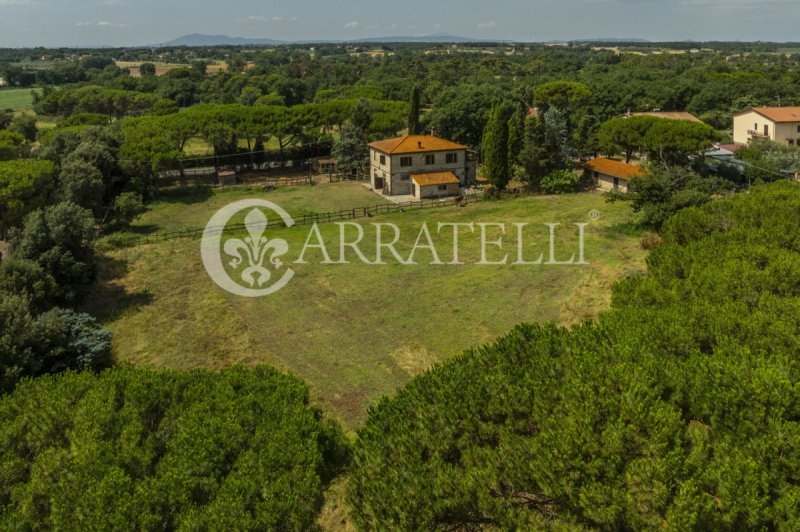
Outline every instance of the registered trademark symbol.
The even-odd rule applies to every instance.
[[[595,209],[594,209],[589,212],[589,218],[594,221],[596,221],[600,219],[601,215],[599,211]]]

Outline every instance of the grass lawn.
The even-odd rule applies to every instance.
[[[183,152],[187,157],[206,157],[213,156],[213,146],[204,139],[200,137],[193,137],[186,142]],[[271,138],[264,143],[264,150],[278,150],[280,147],[279,143],[276,138]],[[249,148],[246,140],[240,139],[238,143],[238,147],[244,149]]]
[[[32,101],[31,88],[4,88],[0,90],[0,109],[12,109],[16,111],[27,110],[32,108]]]
[[[452,229],[436,235],[437,222],[505,222],[509,228],[504,251],[489,248],[489,259],[501,257],[506,250],[516,259],[516,231],[510,224],[523,221],[531,224],[526,240],[526,261],[548,251],[546,222],[559,222],[557,254],[560,261],[577,251],[577,229],[570,224],[586,222],[586,266],[499,266],[475,265],[480,255],[480,232],[462,237],[460,256],[465,265],[430,265],[430,251],[419,250],[418,266],[403,266],[393,261],[385,265],[322,265],[320,251],[309,251],[307,264],[290,264],[296,276],[284,289],[268,297],[253,299],[234,296],[217,287],[203,270],[197,239],[183,239],[105,253],[100,285],[86,307],[115,332],[114,347],[118,360],[151,367],[187,368],[221,368],[228,365],[266,363],[301,376],[309,385],[318,405],[353,429],[364,419],[368,404],[382,395],[389,394],[437,362],[498,337],[520,322],[553,320],[568,325],[595,316],[609,305],[611,284],[618,278],[644,269],[644,255],[637,236],[628,231],[631,213],[627,203],[607,204],[601,195],[584,194],[545,198],[525,197],[453,207],[406,212],[360,220],[367,235],[361,247],[367,257],[375,256],[373,222],[396,222],[403,233],[397,250],[404,256],[413,245],[423,222],[427,222],[444,263],[452,259]],[[232,200],[253,195],[217,194],[200,203],[165,203],[157,206],[141,220],[144,224],[202,226],[215,209]],[[264,195],[292,212],[299,210],[328,208],[319,193],[335,188],[317,187],[282,190]],[[296,261],[309,233],[308,226],[272,231],[268,236],[286,238],[291,248],[284,262]],[[334,225],[321,225],[324,241],[334,242],[340,228]],[[358,184],[336,184],[359,197]],[[597,208],[601,219],[592,222],[587,214]],[[329,245],[335,261],[338,257],[338,246]],[[490,229],[489,241],[500,236]]]
[[[230,189],[213,189],[209,187],[187,187],[162,190],[157,199],[149,205],[150,209],[134,221],[131,228],[133,232],[141,233],[162,232],[190,229],[203,228],[213,213],[229,203],[246,198],[259,197],[276,203],[293,215],[334,211],[374,205],[389,202],[357,183],[340,182],[323,184],[311,187],[307,186],[280,187],[270,192],[264,192],[258,187],[238,187]]]

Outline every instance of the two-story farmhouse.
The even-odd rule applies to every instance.
[[[440,197],[457,194],[459,186],[473,185],[476,175],[474,158],[466,146],[430,135],[408,135],[406,136],[369,143],[370,173],[372,187],[386,195],[412,195],[418,198]]]
[[[800,107],[758,107],[734,115],[734,143],[743,144],[749,143],[751,139],[756,138],[766,139],[789,145],[800,145]]]

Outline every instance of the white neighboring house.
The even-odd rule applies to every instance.
[[[789,145],[800,145],[800,107],[757,107],[734,115],[734,133],[733,137],[736,144],[747,144],[753,139],[766,139]]]
[[[0,87],[3,87],[7,84],[4,78],[2,77],[0,77]]]
[[[475,183],[476,170],[474,158],[466,146],[444,139],[430,135],[408,135],[406,136],[369,143],[370,177],[373,188],[385,195],[413,195],[417,197],[429,197],[458,194],[458,186],[468,186]],[[427,187],[437,186],[436,191]]]

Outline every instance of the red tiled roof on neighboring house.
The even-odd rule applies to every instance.
[[[640,167],[632,165],[606,158],[597,158],[586,162],[585,167],[595,172],[602,174],[627,180],[630,180],[631,178],[644,175],[644,170]]]
[[[425,152],[438,151],[457,150],[466,149],[466,146],[437,137],[429,135],[407,135],[407,136],[384,140],[370,143],[369,146],[381,152],[388,154],[423,153]]]
[[[751,112],[755,112],[763,116],[776,123],[783,123],[800,122],[800,107],[757,107],[738,113],[733,116],[739,116]]]
[[[435,172],[437,173],[414,174],[410,177],[416,184],[422,187],[449,184],[456,184],[460,183],[459,178],[452,172]]]
[[[721,144],[720,143],[719,148],[727,150],[735,153],[737,151],[745,146],[746,145],[740,144]]]
[[[537,118],[539,115],[539,109],[535,107],[532,107],[528,109],[527,116],[529,118]]]
[[[702,121],[690,113],[686,112],[639,112],[635,113],[631,113],[631,116],[649,116],[673,120],[682,120],[691,121],[695,122],[702,123]]]

